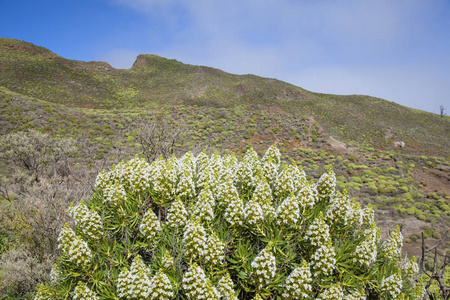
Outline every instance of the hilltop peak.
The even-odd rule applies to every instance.
[[[181,68],[185,65],[184,64],[174,59],[170,59],[166,58],[153,54],[142,54],[138,55],[131,69],[149,69],[158,68],[158,69],[162,68],[166,69],[169,67],[174,68]]]
[[[30,53],[35,55],[39,55],[51,59],[61,58],[60,56],[44,47],[38,46],[31,43],[15,39],[3,38],[0,37],[0,50],[5,51],[21,51]]]

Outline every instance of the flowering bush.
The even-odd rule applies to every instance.
[[[70,208],[75,225],[73,229],[67,224],[62,229],[59,240],[60,257],[51,274],[52,281],[40,287],[35,299],[289,299],[420,299],[424,289],[417,281],[417,264],[414,259],[406,260],[401,257],[402,238],[399,228],[395,229],[387,240],[382,242],[370,206],[363,208],[344,191],[335,190],[335,176],[331,168],[315,183],[307,180],[303,169],[296,165],[284,166],[277,148],[272,146],[261,160],[251,148],[240,161],[233,155],[220,156],[217,152],[209,157],[204,151],[196,157],[189,153],[180,158],[159,159],[150,164],[137,157],[112,167],[110,171],[102,171],[97,178],[96,191],[90,199]]]

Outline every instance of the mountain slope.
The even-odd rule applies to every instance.
[[[317,126],[315,135],[333,136],[348,143],[352,141],[382,149],[390,149],[396,141],[406,142],[405,150],[409,152],[443,156],[449,156],[450,121],[448,117],[444,118],[437,115],[408,108],[382,99],[359,95],[343,96],[314,93],[278,80],[258,77],[253,75],[233,75],[214,68],[190,65],[153,55],[139,55],[131,69],[125,70],[118,70],[103,62],[85,62],[68,60],[44,48],[20,41],[0,38],[0,85],[13,92],[49,102],[72,107],[121,110],[128,109],[156,109],[174,105],[190,107],[194,105],[217,108],[230,108],[242,105],[260,111],[289,115],[289,125],[294,133],[303,134],[304,128],[297,119],[307,119]]]

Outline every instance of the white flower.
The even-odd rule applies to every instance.
[[[185,246],[185,255],[189,258],[196,260],[198,260],[203,257],[206,253],[207,249],[207,236],[205,230],[198,220],[190,220],[186,226],[183,237],[183,242]]]
[[[89,289],[85,282],[79,281],[77,285],[74,290],[73,299],[76,300],[99,300],[99,298],[97,294]]]
[[[147,299],[151,290],[151,283],[147,275],[149,271],[138,254],[134,259],[131,266],[130,270],[124,269],[120,273],[118,277],[117,288],[118,296],[122,298],[131,299]]]
[[[304,212],[307,208],[309,210],[313,208],[316,202],[318,202],[318,193],[315,185],[314,182],[309,183],[306,181],[304,181],[303,185],[298,195],[299,208],[300,207]]]
[[[289,225],[289,226],[293,225],[298,221],[300,216],[299,213],[298,201],[294,193],[290,193],[292,194],[286,198],[277,209],[276,213],[277,217],[276,222],[279,225]]]
[[[209,188],[205,186],[205,188],[199,195],[195,206],[192,212],[192,217],[209,222],[213,221],[214,215],[215,200]]]
[[[335,268],[336,261],[334,248],[332,246],[331,240],[328,241],[320,245],[311,257],[311,261],[310,264],[315,276],[317,276],[319,272],[330,276]]]
[[[209,235],[206,245],[205,254],[203,257],[205,262],[208,263],[215,265],[220,265],[224,258],[224,245],[220,239],[219,239],[215,233],[213,233],[210,237]]]
[[[335,175],[331,167],[327,172],[322,175],[317,183],[317,188],[319,201],[328,201],[334,192],[335,191],[336,179]]]
[[[151,208],[145,213],[142,222],[139,227],[139,229],[143,236],[147,238],[149,241],[153,242],[155,237],[160,230],[161,232],[161,226],[159,221],[157,217]]]
[[[312,285],[311,287],[312,278],[308,263],[304,259],[301,265],[293,270],[286,280],[284,286],[284,291],[282,295],[284,299],[300,299],[307,298],[312,292]]]
[[[292,164],[285,168],[277,177],[275,183],[275,194],[278,199],[284,199],[292,193],[297,193],[306,183],[306,176],[302,168]]]
[[[62,251],[63,255],[67,257],[67,259],[75,263],[80,266],[86,266],[90,262],[91,258],[91,251],[88,246],[86,242],[79,237],[75,235],[75,233],[66,223],[59,235],[58,240],[59,243],[58,248]]]
[[[225,218],[227,221],[229,223],[233,226],[242,226],[245,219],[245,208],[243,202],[239,196],[235,197],[232,198],[227,200],[227,205],[224,214]],[[262,211],[260,215],[261,217],[262,215]]]
[[[341,286],[339,284],[335,284],[328,288],[323,291],[318,295],[317,299],[326,300],[324,299],[335,300],[342,300],[344,296],[343,290]]]
[[[251,267],[253,268],[252,273],[253,278],[256,285],[258,289],[263,288],[269,284],[276,274],[276,261],[275,257],[269,247],[267,247],[259,253],[251,263]]]
[[[401,268],[403,272],[404,276],[404,278],[408,281],[406,282],[412,283],[418,274],[419,270],[419,267],[416,261],[416,259],[417,258],[413,257],[409,260],[406,260],[405,262],[401,264]]]
[[[380,289],[388,299],[402,299],[400,296],[402,289],[402,281],[401,277],[397,274],[394,274],[386,278],[382,281]]]
[[[350,218],[352,214],[353,209],[351,205],[351,202],[346,191],[345,190],[342,194],[339,192],[334,193],[330,198],[330,205],[328,206],[325,218],[330,224],[335,225],[347,226]]]
[[[87,238],[93,240],[98,240],[103,234],[103,228],[101,219],[97,212],[90,210],[86,205],[82,199],[79,204],[80,205],[74,206],[71,204],[69,209],[69,213],[75,221],[75,225],[79,231],[81,231],[82,235]]]
[[[394,260],[399,258],[401,254],[401,250],[403,241],[403,237],[400,231],[399,225],[395,227],[397,228],[391,233],[389,237],[385,242],[382,247],[384,256],[388,259],[390,260]]]
[[[188,214],[185,207],[183,203],[179,197],[177,197],[173,203],[171,205],[168,211],[167,218],[167,223],[170,227],[177,228],[183,228],[185,225],[187,220]]]
[[[169,279],[163,270],[159,270],[159,272],[151,279],[150,284],[149,299],[152,300],[167,300],[172,299],[173,295],[172,286]]]
[[[193,265],[189,267],[188,271],[184,274],[182,282],[182,286],[187,296],[191,299],[219,300],[220,296],[219,292],[212,285],[206,277],[203,269],[194,263]]]
[[[226,272],[224,276],[220,279],[216,287],[216,288],[220,295],[223,299],[228,300],[235,299],[235,292],[233,288],[234,285],[232,281],[228,272]]]
[[[329,240],[330,237],[329,226],[325,223],[322,212],[320,212],[319,216],[315,219],[313,221],[306,232],[305,239],[306,240],[314,247],[319,247]]]
[[[110,203],[115,206],[120,205],[125,202],[126,202],[127,198],[127,195],[124,186],[118,181],[113,182],[115,183],[109,183],[103,188],[104,200],[105,202]]]

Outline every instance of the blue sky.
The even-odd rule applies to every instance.
[[[279,79],[316,92],[342,94],[364,94],[383,98],[407,106],[437,113],[441,104],[450,112],[450,1],[444,0],[231,0],[224,1],[208,0],[39,0],[0,0],[0,36],[23,40],[45,47],[66,58],[87,61],[97,60],[106,61],[116,68],[130,68],[138,54],[155,54],[190,64],[210,66],[235,74],[252,74]]]

